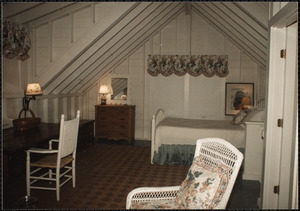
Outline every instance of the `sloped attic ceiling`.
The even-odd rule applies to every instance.
[[[102,76],[106,74],[113,67],[120,63],[130,54],[171,21],[183,11],[189,14],[193,10],[202,17],[228,39],[247,54],[251,58],[259,64],[262,68],[266,67],[267,56],[268,34],[267,30],[268,16],[268,2],[262,2],[191,2],[187,3],[181,2],[137,2],[123,14],[121,18],[111,24],[105,32],[100,34],[94,33],[87,38],[88,42],[78,42],[71,46],[69,53],[64,60],[59,60],[52,64],[47,71],[36,78],[42,86],[45,94],[60,94],[84,92],[86,90]],[[3,3],[3,18],[12,22],[34,26],[53,15],[84,7],[94,3],[90,2],[74,3],[76,2],[59,2],[55,3],[51,2],[30,2],[25,3]],[[92,32],[97,32],[97,24],[89,30]]]

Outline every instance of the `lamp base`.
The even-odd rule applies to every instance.
[[[32,128],[37,127],[41,121],[41,119],[39,118],[32,117],[28,117],[26,118],[21,118],[13,120],[13,124],[16,129],[20,131],[22,131]]]
[[[41,119],[40,118],[36,118],[33,112],[30,108],[23,107],[19,114],[18,119],[13,120],[13,124],[16,129],[20,131],[23,131],[32,128],[37,127],[41,121]],[[31,113],[32,117],[26,117],[26,111],[29,111]],[[25,117],[23,118],[21,118],[21,115],[24,110],[25,114]]]
[[[106,105],[106,98],[101,98],[101,105]]]

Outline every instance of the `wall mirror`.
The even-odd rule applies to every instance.
[[[113,92],[111,96],[111,100],[120,100],[124,101],[127,100],[127,85],[128,79],[126,78],[112,78],[111,84],[112,90]]]

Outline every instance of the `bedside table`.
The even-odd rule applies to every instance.
[[[264,123],[262,122],[245,122],[246,126],[246,142],[245,149],[244,166],[243,179],[246,180],[256,180],[262,183],[262,176],[263,172],[264,142],[263,136],[264,128]]]
[[[134,140],[135,126],[135,105],[95,105],[95,137],[96,139],[121,140],[127,140],[130,144]]]

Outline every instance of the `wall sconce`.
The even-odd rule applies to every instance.
[[[29,104],[31,100],[35,100],[35,96],[42,95],[42,91],[39,84],[37,83],[29,83],[25,92],[24,95],[22,103],[23,103],[23,107],[19,114],[18,119],[13,120],[13,124],[17,129],[22,131],[30,128],[35,127],[39,124],[41,120],[40,118],[36,118],[33,112],[29,107]],[[30,118],[26,116],[26,111],[30,112],[32,117]],[[23,113],[24,110],[24,118],[21,118],[21,114]]]
[[[101,105],[106,105],[106,97],[109,92],[107,85],[101,85],[99,90],[99,94],[101,94]]]
[[[250,97],[243,97],[241,103],[242,108],[249,108],[251,105],[251,101]]]

